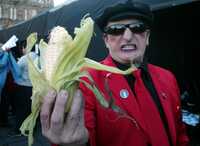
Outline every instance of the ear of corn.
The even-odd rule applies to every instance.
[[[41,105],[43,98],[48,91],[53,88],[58,92],[62,89],[66,89],[69,94],[68,100],[66,107],[66,112],[70,111],[71,102],[72,104],[73,96],[75,91],[78,87],[79,82],[83,82],[93,92],[100,104],[106,108],[109,106],[108,102],[104,99],[103,95],[94,84],[90,84],[80,79],[82,77],[86,76],[93,83],[94,81],[85,69],[88,68],[93,68],[99,70],[105,70],[110,72],[123,74],[127,74],[131,72],[137,68],[133,67],[125,71],[120,70],[116,68],[103,65],[85,57],[89,44],[93,34],[94,22],[90,17],[85,18],[85,16],[81,21],[80,27],[75,28],[75,38],[73,39],[63,27],[58,26],[53,29],[50,34],[50,39],[48,43],[46,43],[41,39],[39,44],[40,54],[40,67],[36,65],[30,57],[28,62],[29,68],[29,76],[33,86],[32,103],[32,112],[23,123],[20,129],[23,134],[28,136],[28,145],[31,146],[33,143],[33,133],[37,117],[38,117]],[[31,34],[27,39],[30,44],[27,44],[28,48],[30,49],[36,39],[35,35]],[[28,134],[25,132],[28,131]]]
[[[53,72],[55,71],[53,70],[57,71],[58,70],[54,68],[57,68],[61,66],[56,66],[61,64],[58,62],[60,57],[61,57],[62,53],[66,51],[63,50],[67,50],[68,47],[69,49],[72,41],[72,38],[68,33],[63,27],[57,26],[51,31],[50,35],[50,39],[48,43],[47,49],[44,54],[44,69],[43,69],[45,73],[46,79],[50,81],[50,84],[54,84],[54,82],[53,78],[57,78],[53,76],[57,74]]]

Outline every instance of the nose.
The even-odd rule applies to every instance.
[[[128,28],[126,28],[123,34],[123,38],[127,40],[128,41],[130,41],[132,39],[133,35],[132,31]]]

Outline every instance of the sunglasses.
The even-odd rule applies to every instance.
[[[145,24],[141,22],[140,23],[136,23],[124,24],[114,24],[107,27],[105,27],[104,32],[104,33],[112,35],[120,35],[124,34],[124,33],[127,27],[128,28],[130,29],[132,33],[137,33],[137,34],[145,32],[149,27]]]

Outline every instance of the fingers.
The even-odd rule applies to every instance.
[[[64,139],[70,143],[76,143],[74,144],[80,143],[78,144],[86,143],[88,139],[88,132],[86,128],[85,129],[84,120],[84,100],[83,98],[80,90],[77,90],[75,93],[70,111],[67,116],[66,119],[65,127],[64,129],[66,134],[64,135],[67,135],[67,138]]]
[[[75,118],[80,115],[80,113],[83,108],[84,103],[82,102],[84,102],[83,99],[82,94],[80,90],[77,90],[75,93],[72,104],[68,117],[68,119],[72,119]]]
[[[52,132],[60,132],[61,128],[63,128],[64,123],[65,111],[66,105],[68,98],[68,93],[64,90],[63,90],[60,92],[59,93],[56,100],[53,112],[51,118],[51,126],[52,130],[55,130]]]
[[[45,96],[43,104],[41,108],[41,112],[40,114],[41,118],[42,130],[43,135],[48,138],[51,142],[58,143],[70,144],[71,143],[85,143],[88,139],[88,132],[84,124],[84,101],[80,90],[77,90],[73,98],[72,105],[70,111],[66,117],[65,108],[68,101],[68,96],[67,91],[62,90],[64,91],[59,92],[56,98],[56,92],[49,92],[47,96]]]
[[[48,93],[45,97],[44,96],[43,102],[40,113],[40,117],[42,128],[42,130],[45,134],[46,132],[49,128],[50,126],[50,122],[51,114],[54,104],[56,97],[56,91],[52,90],[49,92]]]
[[[43,105],[42,106],[40,115],[42,128],[42,134],[52,142],[55,143],[59,143],[61,139],[60,139],[62,135],[63,131],[64,119],[65,107],[67,100],[67,98],[68,96],[66,91],[62,90],[56,95],[56,90],[55,92],[51,91],[44,97]]]
[[[67,117],[66,123],[67,127],[66,129],[73,131],[75,131],[77,126],[79,125],[77,124],[80,124],[83,113],[84,105],[84,101],[80,90],[77,90],[75,93],[70,111]]]

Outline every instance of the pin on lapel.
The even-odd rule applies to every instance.
[[[161,94],[164,100],[165,99],[167,98],[167,94],[163,92],[161,92]]]
[[[128,98],[129,94],[128,90],[126,89],[121,89],[120,92],[120,97],[124,99]]]

